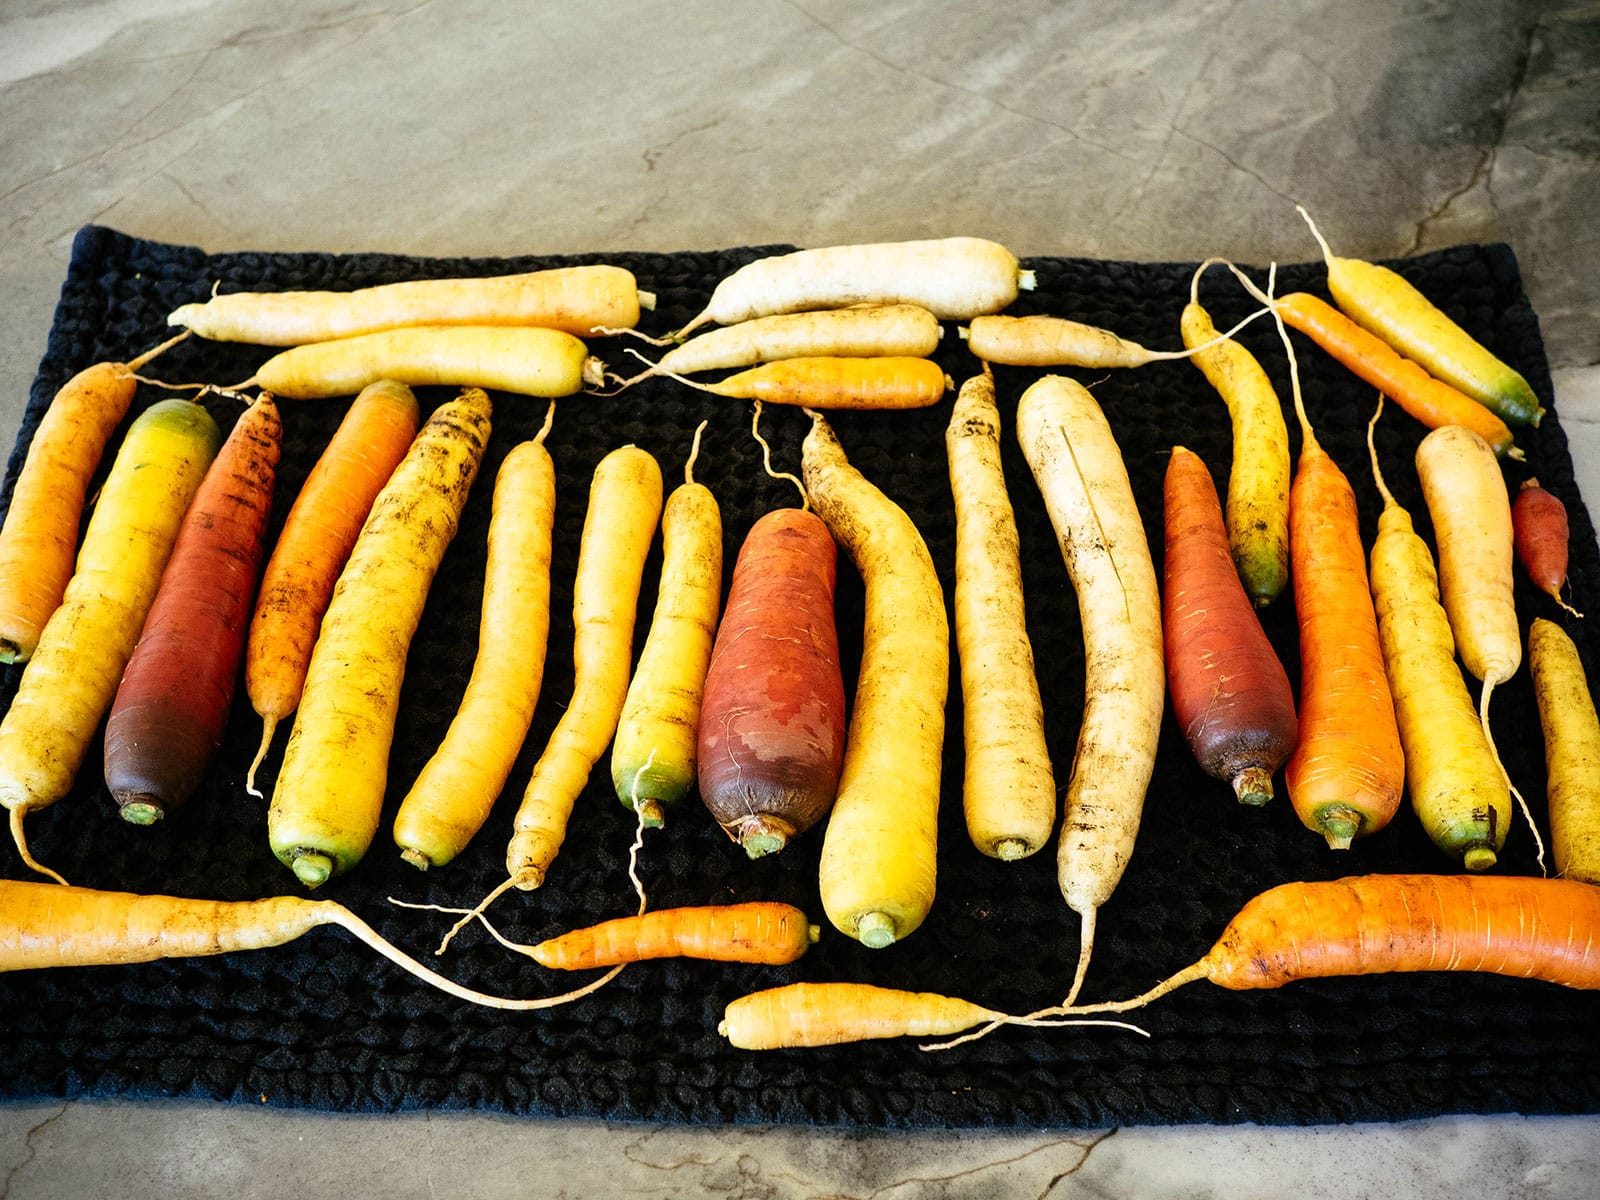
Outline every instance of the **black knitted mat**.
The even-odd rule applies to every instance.
[[[280,949],[137,966],[25,972],[0,978],[0,1093],[10,1097],[177,1096],[355,1111],[446,1108],[696,1123],[778,1121],[870,1126],[1098,1127],[1116,1123],[1339,1122],[1473,1112],[1600,1112],[1600,998],[1538,982],[1440,974],[1324,980],[1241,994],[1197,982],[1139,1014],[1150,1039],[1110,1030],[1004,1030],[946,1053],[924,1053],[909,1039],[765,1054],[736,1051],[714,1032],[725,1003],[751,990],[794,980],[855,980],[950,993],[1019,1013],[1060,999],[1077,955],[1077,922],[1057,893],[1053,849],[1012,865],[985,859],[968,844],[960,812],[960,701],[953,677],[947,730],[938,897],[924,928],[890,950],[868,951],[830,928],[802,961],[785,969],[660,962],[632,967],[599,993],[564,1008],[519,1016],[467,1006],[428,990],[337,931],[320,930]],[[549,442],[560,480],[549,657],[534,727],[491,822],[457,862],[423,876],[398,859],[386,823],[446,727],[473,661],[491,483],[501,457],[542,423],[545,402],[499,394],[489,454],[410,651],[382,831],[363,864],[321,889],[424,958],[449,918],[393,908],[385,897],[463,906],[499,881],[515,801],[571,689],[571,583],[590,472],[605,451],[633,441],[657,455],[669,485],[679,477],[696,423],[710,417],[696,471],[723,506],[728,568],[752,520],[796,494],[763,473],[747,407],[660,379],[616,397],[559,401]],[[1452,871],[1404,808],[1388,829],[1338,854],[1299,824],[1285,800],[1247,810],[1193,764],[1170,716],[1132,864],[1103,914],[1085,998],[1130,996],[1201,955],[1244,900],[1279,882],[1369,872]],[[774,249],[481,260],[299,253],[210,255],[91,227],[81,230],[5,488],[50,397],[73,372],[99,359],[123,360],[167,337],[166,313],[212,290],[341,289],[432,275],[487,274],[594,260],[628,266],[660,302],[641,324],[656,333],[681,325],[728,271]],[[99,777],[97,745],[71,796],[27,820],[35,853],[79,885],[239,899],[301,890],[266,847],[265,806],[241,787],[259,729],[240,688],[226,744],[202,796],[152,829],[121,823]],[[1540,429],[1518,431],[1528,462],[1507,467],[1511,485],[1534,473],[1572,513],[1574,604],[1600,613],[1596,536],[1577,492],[1534,316],[1506,246],[1463,246],[1392,264],[1527,376],[1550,411]],[[1095,388],[1121,445],[1157,556],[1164,451],[1182,441],[1225,479],[1231,449],[1226,409],[1188,362],[1106,374]],[[747,862],[692,799],[645,841],[640,868],[654,906],[762,898],[790,899],[821,920],[815,877],[820,830],[767,861]],[[636,907],[626,872],[634,819],[612,795],[604,762],[576,807],[565,846],[542,890],[505,897],[491,911],[507,935],[525,942]],[[1035,486],[1009,437],[1006,464],[1022,535],[1029,608],[1059,782],[1064,787],[1082,705],[1082,650],[1074,600]],[[1193,265],[1033,259],[1039,285],[1013,311],[1067,314],[1158,348],[1173,347]],[[949,588],[954,535],[942,442],[949,402],[919,413],[839,414],[833,422],[852,461],[917,519]],[[1307,403],[1324,445],[1353,481],[1369,539],[1379,512],[1362,441],[1374,393],[1296,334]],[[450,975],[483,990],[531,997],[572,986],[471,930],[440,963]],[[1527,670],[1496,694],[1493,714],[1507,766],[1543,822],[1544,761]],[[346,403],[283,403],[286,449],[275,502],[274,531]],[[192,339],[147,369],[165,380],[228,383],[247,378],[268,350]],[[1390,486],[1430,534],[1410,457],[1423,429],[1391,407],[1378,436]],[[842,557],[839,620],[848,686],[859,654],[860,583]],[[803,414],[769,408],[763,424],[779,468],[798,469]],[[1216,270],[1200,292],[1221,329],[1251,310],[1236,282]],[[1268,321],[1242,334],[1289,398],[1285,358]],[[1296,682],[1296,633],[1287,595],[1263,619]],[[1530,837],[1519,823],[1498,870],[1534,872]],[[950,325],[939,358],[959,383],[975,366]],[[997,381],[1006,417],[1036,371],[1000,368]],[[1282,268],[1279,288],[1324,291],[1318,264]],[[632,372],[622,339],[593,344],[614,370]],[[1522,617],[1560,614],[1523,580]],[[658,550],[641,601],[640,641],[653,603]],[[1564,622],[1591,656],[1585,622]],[[283,736],[261,780],[270,793]],[[6,847],[6,875],[28,874]],[[449,393],[423,389],[425,411]]]

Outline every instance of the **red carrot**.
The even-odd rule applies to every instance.
[[[1293,752],[1297,731],[1293,695],[1286,672],[1269,643],[1234,566],[1219,498],[1207,467],[1196,454],[1179,445],[1172,452],[1164,483],[1165,542],[1163,592],[1164,643],[1170,692],[1176,716],[1194,755],[1208,774],[1231,783],[1240,802],[1259,806],[1272,798],[1272,776]]]
[[[230,708],[261,559],[280,449],[281,425],[273,399],[264,392],[240,418],[205,476],[182,525],[155,598],[112,705],[105,736],[105,779],[125,819],[137,824],[150,824],[183,804],[195,790],[221,741]]]
[[[1582,616],[1560,596],[1567,582],[1569,549],[1569,524],[1566,509],[1561,500],[1531,478],[1523,483],[1512,505],[1515,550],[1518,559],[1534,583],[1573,616]]]

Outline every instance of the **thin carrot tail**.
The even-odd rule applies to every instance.
[[[136,372],[149,362],[160,355],[168,349],[184,341],[192,335],[192,330],[187,329],[163,342],[133,359],[126,364],[130,371]]]
[[[1090,906],[1081,913],[1080,953],[1074,977],[1068,994],[1060,1007],[1064,1008],[1071,1007],[1079,994],[1086,975],[1093,947],[1096,923],[1097,909]]]
[[[678,339],[670,335],[663,338],[657,338],[630,327],[621,328],[602,326],[595,326],[592,330],[593,334],[601,336],[631,336],[655,346],[671,346],[677,344]]]
[[[1488,718],[1488,707],[1494,684],[1492,679],[1484,682],[1479,709],[1481,726],[1492,757],[1506,783],[1511,794],[1516,800],[1534,838],[1538,864],[1542,875],[1548,876],[1548,868],[1545,861],[1545,848],[1541,835],[1525,798],[1511,780],[1502,762],[1490,729]]]
[[[531,875],[527,873],[519,873],[511,875],[489,893],[475,906],[459,918],[446,933],[434,953],[441,956],[457,933],[475,918],[481,915],[497,899],[511,889],[522,885]]]
[[[999,1014],[982,1026],[952,1039],[936,1043],[919,1044],[918,1049],[925,1052],[942,1051],[977,1040],[1004,1026],[1021,1026],[1038,1028],[1079,1027],[1095,1026],[1121,1029],[1148,1038],[1150,1032],[1139,1026],[1128,1022],[1072,1017],[1057,1017],[1040,1015],[1053,1010],[1041,1010],[1041,1014],[1029,1014],[1021,1016],[1010,1016]]]
[[[1096,1013],[1120,1013],[1143,1007],[1189,983],[1209,977],[1209,962],[1203,958],[1157,984],[1142,994],[1127,1000],[1075,1006],[1069,1003],[1029,1015],[1035,1017],[1063,1016]]]
[[[264,798],[263,794],[255,785],[255,775],[269,750],[277,723],[277,716],[267,715],[263,717],[263,729],[261,741],[256,754],[247,770],[245,786],[247,792],[258,799]]]
[[[70,886],[67,880],[56,871],[38,862],[33,856],[27,845],[23,823],[26,809],[20,805],[10,809],[10,827],[15,845],[24,864],[37,873],[45,875],[63,886]]]

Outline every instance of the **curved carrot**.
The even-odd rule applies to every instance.
[[[666,957],[682,957],[729,962],[783,964],[795,961],[818,939],[819,931],[796,906],[779,902],[751,902],[736,904],[661,909],[574,930],[526,948],[528,955],[547,969],[577,970]]]
[[[263,739],[247,774],[246,787],[255,795],[254,777],[269,748],[276,726],[298,706],[313,643],[341,570],[376,497],[410,447],[419,425],[419,409],[412,391],[404,384],[383,380],[364,389],[354,400],[329,444],[302,485],[263,573],[247,640],[245,684],[254,709],[263,718]]]
[[[1523,458],[1522,452],[1514,446],[1510,428],[1493,411],[1433,376],[1330,305],[1309,293],[1292,293],[1279,298],[1276,310],[1296,329],[1312,338],[1319,346],[1430,429],[1452,424],[1465,426],[1482,437],[1500,457]]]
[[[109,714],[104,741],[105,779],[124,819],[136,824],[151,824],[182,805],[197,788],[223,738],[244,643],[246,620],[255,590],[281,447],[282,424],[271,396],[263,393],[235,424],[192,500],[143,628],[125,670]]]

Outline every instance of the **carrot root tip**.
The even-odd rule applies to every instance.
[[[291,865],[291,869],[297,878],[308,888],[316,888],[331,878],[335,871],[335,861],[327,855],[316,851],[302,850],[295,853]]]
[[[781,851],[795,831],[792,825],[780,818],[767,814],[751,814],[740,821],[730,834],[752,860]]]
[[[992,847],[993,856],[1003,861],[1017,861],[1028,856],[1033,852],[1034,848],[1026,839],[1015,837],[1008,837],[997,840]]]
[[[1253,766],[1244,769],[1233,778],[1232,785],[1240,803],[1258,807],[1267,804],[1274,796],[1271,771],[1259,766]]]
[[[1463,853],[1463,864],[1467,871],[1477,872],[1489,869],[1496,865],[1497,856],[1493,848],[1485,844],[1476,844],[1466,848]]]
[[[1362,822],[1362,815],[1353,809],[1339,806],[1334,806],[1319,812],[1316,817],[1318,829],[1327,839],[1330,849],[1347,851],[1360,831]]]
[[[874,911],[862,915],[856,922],[856,932],[858,940],[868,948],[877,949],[885,948],[897,941],[897,930],[895,921],[889,914],[879,911]]]
[[[151,796],[139,795],[130,798],[120,805],[120,814],[125,821],[137,825],[146,826],[153,825],[165,816],[164,807],[158,799]]]
[[[433,865],[431,859],[425,854],[414,848],[408,848],[403,851],[401,855],[402,860],[422,871],[426,871]]]

